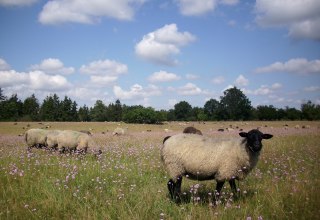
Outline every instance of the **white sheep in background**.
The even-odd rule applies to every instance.
[[[25,140],[28,146],[28,149],[30,149],[34,147],[39,148],[45,147],[46,145],[46,138],[49,133],[53,131],[50,130],[38,129],[30,129],[25,132]]]
[[[47,137],[46,143],[48,147],[54,148],[58,148],[60,152],[63,152],[67,150],[70,151],[76,151],[76,150],[80,152],[86,153],[89,146],[92,142],[91,138],[88,134],[81,132],[69,130],[66,130],[62,131],[58,132],[60,133],[53,134],[49,134]]]
[[[176,199],[179,201],[180,197],[182,178],[183,175],[187,175],[189,179],[200,180],[210,180],[215,179],[217,182],[216,191],[220,193],[225,181],[229,181],[232,191],[236,193],[236,188],[235,179],[241,180],[254,168],[257,163],[262,147],[261,139],[269,139],[273,136],[269,134],[264,134],[258,130],[255,129],[248,132],[240,132],[239,135],[244,138],[240,139],[216,139],[193,134],[178,134],[164,139],[164,144],[161,150],[161,158],[171,178],[168,182],[168,189],[172,199]]]
[[[123,135],[127,133],[128,128],[123,129],[123,128],[118,127],[114,130],[113,135]]]

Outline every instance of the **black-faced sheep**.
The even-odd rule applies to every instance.
[[[186,127],[183,131],[183,133],[195,134],[202,135],[202,132],[199,130],[195,128],[190,126],[191,127]]]
[[[179,200],[181,190],[182,176],[187,175],[190,179],[199,180],[210,180],[215,179],[217,182],[216,191],[220,193],[225,181],[229,181],[232,191],[236,194],[236,188],[235,179],[240,180],[244,178],[256,165],[262,148],[262,139],[268,139],[272,138],[272,135],[263,133],[257,130],[252,130],[247,133],[245,132],[240,132],[241,139],[215,139],[193,134],[177,134],[166,139],[161,150],[161,158],[170,176],[170,179],[168,183],[168,189],[172,199],[176,199]]]

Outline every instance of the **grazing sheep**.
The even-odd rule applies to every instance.
[[[257,163],[262,147],[261,139],[269,139],[273,136],[269,134],[265,134],[255,129],[248,132],[240,132],[239,135],[244,138],[240,139],[215,139],[193,134],[179,134],[169,137],[167,137],[161,150],[161,158],[171,178],[168,182],[168,189],[172,199],[177,199],[179,202],[181,189],[182,177],[183,175],[187,175],[190,179],[199,180],[208,180],[215,179],[217,182],[216,191],[220,193],[225,181],[229,181],[232,191],[236,194],[236,188],[235,179],[241,180],[254,168]]]
[[[114,130],[113,135],[123,135],[127,133],[127,130],[128,128],[123,129],[123,128],[118,127]]]
[[[46,143],[45,143],[48,148],[57,150],[58,148],[58,135],[63,131],[57,130],[52,131],[54,132],[49,132],[46,137]]]
[[[50,131],[42,129],[30,129],[25,132],[25,140],[28,146],[28,149],[30,149],[34,147],[38,148],[42,148],[42,147],[46,146],[46,137],[47,135]]]
[[[52,134],[48,135],[46,142],[48,146],[49,147],[58,148],[61,153],[65,152],[66,150],[71,152],[72,151],[78,151],[84,153],[86,153],[89,146],[89,143],[92,141],[90,136],[87,134],[81,132],[69,130],[64,130],[56,134]]]
[[[194,134],[202,135],[202,132],[199,130],[193,127],[186,127],[183,131],[183,133],[187,133]]]

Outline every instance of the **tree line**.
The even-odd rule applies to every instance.
[[[140,105],[128,106],[117,100],[113,103],[107,105],[100,100],[96,101],[93,107],[89,107],[85,105],[78,108],[78,104],[66,95],[62,100],[56,93],[48,96],[40,103],[34,94],[22,101],[18,97],[16,93],[7,98],[3,93],[3,91],[0,87],[0,120],[3,121],[123,121],[129,123],[142,123],[151,124],[160,123],[164,121],[209,121],[232,120],[320,120],[320,106],[309,101],[301,105],[301,109],[287,107],[283,108],[276,108],[272,105],[260,105],[255,108],[252,106],[250,101],[239,88],[234,87],[225,91],[219,101],[215,99],[211,99],[206,102],[203,107],[192,107],[187,101],[182,101],[174,105],[174,108],[169,110],[162,110],[158,111],[150,107],[144,107]]]

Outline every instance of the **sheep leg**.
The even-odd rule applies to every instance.
[[[222,189],[225,182],[226,181],[217,181],[216,190],[218,199],[220,196],[220,194]]]
[[[175,183],[172,179],[169,180],[167,184],[168,188],[171,198],[172,199],[176,201],[176,202],[180,202],[181,187],[182,181],[182,176],[179,176],[176,181]]]
[[[232,191],[234,195],[237,195],[237,190],[236,186],[235,179],[231,179],[230,181],[229,179],[229,183]]]

